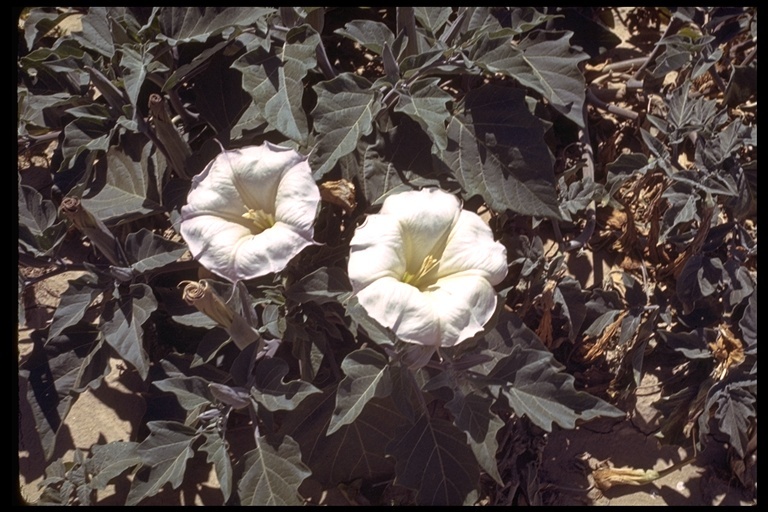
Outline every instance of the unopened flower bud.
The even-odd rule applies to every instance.
[[[212,319],[225,329],[229,329],[232,325],[235,313],[222,299],[205,280],[199,282],[191,281],[182,281],[178,286],[185,285],[182,296],[186,303],[194,306],[200,311]]]

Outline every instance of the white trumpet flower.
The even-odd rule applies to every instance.
[[[320,198],[320,194],[305,156],[289,148],[266,143],[260,146],[253,146],[221,153],[194,179],[186,205],[182,207],[180,231],[194,257],[205,267],[216,274],[232,282],[254,278],[284,269],[290,260],[306,247],[313,244],[313,227]]]
[[[435,188],[394,194],[386,199],[379,214],[371,215],[357,229],[351,241],[348,268],[349,277],[358,300],[373,319],[393,330],[402,341],[436,348],[452,346],[471,337],[482,329],[496,308],[497,295],[493,287],[501,282],[507,274],[506,248],[494,240],[491,230],[476,214],[462,209],[459,200],[448,193]]]

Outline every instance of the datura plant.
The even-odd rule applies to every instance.
[[[666,364],[658,438],[704,450],[714,441],[745,468],[756,445],[756,242],[752,174],[756,165],[755,93],[749,77],[756,76],[756,10],[680,8],[665,17],[671,28],[645,63],[615,63],[616,36],[602,21],[614,11],[600,8],[368,7],[37,7],[22,11],[18,33],[19,331],[24,340],[19,358],[20,453],[39,464],[21,476],[43,482],[23,487],[27,501],[63,504],[158,504],[177,491],[202,503],[238,505],[363,504],[385,505],[542,504],[548,484],[539,470],[549,433],[600,419],[602,432],[625,417],[644,373]],[[129,389],[112,411],[131,428],[66,452],[84,392],[111,398],[116,380]],[[621,88],[627,106],[618,109],[599,88],[628,77],[637,64],[633,85]],[[573,260],[623,262],[621,271],[574,273]],[[712,100],[701,84],[714,73],[722,83],[722,96]],[[218,487],[195,496],[199,475],[213,472]],[[639,118],[629,109],[656,109]],[[605,116],[628,115],[618,126]]]

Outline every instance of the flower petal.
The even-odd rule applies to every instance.
[[[501,243],[494,241],[492,231],[479,216],[463,209],[451,232],[440,262],[437,279],[461,272],[482,275],[493,285],[499,284],[506,277],[508,269],[506,249]]]
[[[399,223],[392,216],[380,215],[370,215],[356,230],[350,245],[350,252],[348,266],[348,272],[349,278],[355,292],[384,277],[389,277],[400,280],[406,271],[405,254],[402,247],[402,235]]]
[[[195,177],[186,204],[181,211],[182,220],[180,230],[192,253],[206,268],[232,281],[247,279],[282,270],[292,258],[308,245],[313,244],[313,226],[320,198],[319,190],[314,181],[306,157],[292,149],[266,143],[262,145],[223,152],[212,161],[201,174]]]
[[[417,273],[426,256],[431,255],[439,260],[448,236],[461,211],[459,200],[453,195],[435,188],[399,193],[388,197],[384,202],[380,214],[393,216],[400,222],[403,234],[403,241],[407,264],[407,271],[411,273]]]
[[[191,251],[203,266],[232,282],[249,279],[282,270],[294,256],[307,246],[315,243],[283,223],[278,222],[272,227],[258,234],[253,235],[248,227],[211,215],[205,215],[186,220],[181,226],[182,235],[187,242]]]
[[[424,294],[429,300],[434,313],[438,318],[440,328],[441,346],[452,346],[471,337],[482,330],[495,311],[497,300],[496,292],[488,281],[482,276],[461,274],[438,280],[435,286],[429,288]]]
[[[416,288],[391,277],[385,277],[375,281],[358,292],[357,297],[370,316],[384,326],[391,328],[402,341],[432,346],[440,346],[441,341],[438,322],[429,299]]]
[[[311,169],[306,159],[302,159],[285,170],[276,193],[275,204],[275,217],[277,221],[293,226],[298,232],[302,232],[310,239],[313,235],[313,227],[320,199],[320,191],[313,178]]]

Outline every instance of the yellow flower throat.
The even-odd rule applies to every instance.
[[[275,223],[275,216],[262,210],[256,210],[249,208],[246,205],[247,212],[241,215],[242,217],[251,221],[256,228],[258,233],[260,233],[272,227]]]
[[[435,258],[431,255],[427,255],[423,261],[420,269],[416,274],[412,274],[406,271],[403,276],[402,281],[418,288],[422,287],[425,283],[423,281],[428,274],[439,265],[439,260]]]

